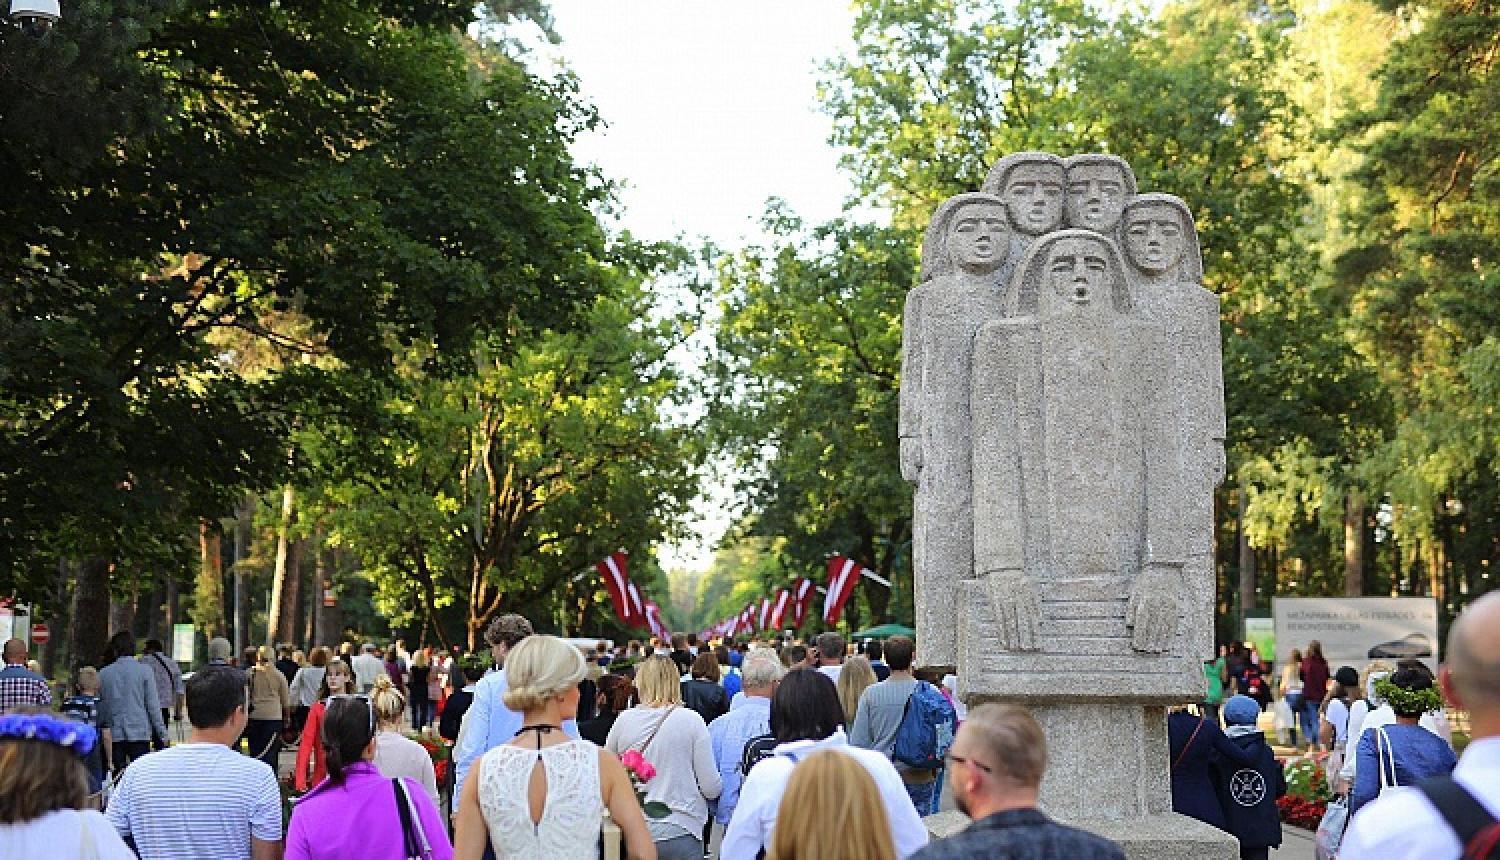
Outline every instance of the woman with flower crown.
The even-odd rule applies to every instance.
[[[505,706],[523,714],[522,728],[513,740],[492,749],[474,764],[458,802],[455,857],[461,860],[481,860],[489,843],[497,859],[593,860],[597,855],[603,811],[607,809],[625,838],[626,856],[634,860],[656,860],[657,854],[631,782],[621,761],[588,741],[566,737],[560,726],[577,715],[579,685],[586,669],[579,651],[556,637],[531,634],[508,651],[505,663],[507,688],[503,696]]]
[[[93,727],[25,705],[0,715],[0,858],[67,857],[89,857],[104,860],[134,860],[134,855],[106,818],[98,811],[87,808],[90,781],[82,759],[95,747],[98,738]]]

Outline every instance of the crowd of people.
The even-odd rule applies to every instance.
[[[606,812],[630,858],[822,860],[845,858],[1124,858],[1118,845],[1049,819],[1037,806],[1048,746],[1037,721],[1021,706],[989,704],[964,711],[942,679],[913,671],[913,641],[902,636],[853,648],[836,632],[803,642],[699,643],[691,636],[580,649],[511,614],[489,624],[484,655],[385,648],[250,649],[233,659],[223,639],[211,642],[208,662],[185,679],[154,640],[137,654],[130,634],[115,635],[102,666],[76,670],[71,693],[55,704],[49,684],[27,666],[23,644],[6,642],[0,688],[0,857],[199,858],[597,858]],[[1341,857],[1458,857],[1485,837],[1500,841],[1500,660],[1500,595],[1475,601],[1450,630],[1448,661],[1437,678],[1417,660],[1329,671],[1316,642],[1278,680],[1278,693],[1296,691],[1303,743],[1327,758],[1329,786],[1351,813]],[[1266,857],[1282,836],[1275,800],[1285,789],[1283,770],[1261,728],[1264,710],[1228,649],[1204,671],[1221,677],[1223,697],[1168,716],[1174,809],[1235,835],[1244,858]],[[959,834],[931,842],[922,818],[938,811],[944,793],[972,822]],[[1457,764],[1437,689],[1469,711],[1472,741]],[[452,749],[442,776],[422,738],[434,725]],[[280,744],[295,744],[295,762],[282,780]],[[1397,823],[1406,819],[1432,822],[1424,833]],[[191,729],[172,738],[185,715]]]

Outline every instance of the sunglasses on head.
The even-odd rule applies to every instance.
[[[376,716],[372,700],[367,694],[361,693],[352,693],[348,694],[339,694],[330,696],[330,701],[343,700],[354,700],[363,701],[366,705],[369,717],[369,728],[372,738],[376,733]]]

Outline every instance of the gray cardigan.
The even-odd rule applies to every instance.
[[[158,699],[155,677],[151,669],[129,656],[123,656],[99,671],[100,683],[98,721],[98,727],[111,729],[113,742],[150,741],[154,735],[165,738],[167,734]]]

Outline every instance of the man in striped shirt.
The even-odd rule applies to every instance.
[[[282,855],[282,804],[274,772],[262,761],[236,753],[231,749],[248,722],[244,675],[233,667],[205,666],[186,683],[186,704],[193,728],[189,742],[141,758],[127,769],[108,806],[107,817],[124,839],[133,842],[141,860],[278,860]]]

